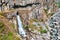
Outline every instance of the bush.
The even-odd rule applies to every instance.
[[[43,33],[47,33],[47,31],[46,30],[42,30]]]
[[[33,19],[33,21],[38,22],[38,20],[37,19]]]
[[[60,9],[60,2],[57,3],[57,4]]]
[[[42,30],[39,32],[43,33],[47,33],[47,31],[46,30]]]
[[[45,29],[44,31],[42,27],[40,27],[40,31],[39,29],[40,33],[47,33],[47,31]]]
[[[48,29],[48,26],[45,27]]]
[[[11,36],[14,35],[10,32],[9,31],[8,36]]]
[[[1,29],[4,25],[1,21],[0,23],[0,27]]]
[[[13,40],[14,39],[12,33],[10,32],[6,34],[5,34],[1,36],[0,35],[0,40]]]
[[[0,24],[0,32],[4,31],[4,25],[1,21]]]
[[[1,11],[0,14],[1,16],[5,16],[4,15]]]

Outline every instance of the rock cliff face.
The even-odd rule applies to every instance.
[[[39,34],[42,33],[46,32],[46,30],[49,28],[46,29],[46,23],[48,24],[47,20],[49,19],[49,16],[51,17],[50,14],[51,14],[57,11],[56,10],[58,10],[56,9],[56,5],[54,0],[5,0],[5,2],[8,2],[9,5],[12,6],[14,5],[14,3],[16,3],[16,5],[26,5],[26,4],[31,4],[31,3],[41,3],[37,5],[28,6],[23,8],[23,7],[22,8],[20,7],[18,9],[16,8],[16,9],[13,8],[13,11],[10,10],[8,10],[8,12],[6,12],[6,13],[4,12],[5,13],[4,16],[5,14],[8,14],[6,15],[7,19],[9,19],[9,23],[7,23],[7,28],[10,28],[9,30],[13,32],[13,31],[15,31],[14,29],[13,31],[12,30],[10,30],[11,29],[9,23],[11,22],[11,23],[15,23],[16,20],[16,12],[18,11],[21,18],[22,22],[25,28],[25,25],[27,25],[29,28],[24,29],[27,31],[28,36],[31,36],[29,34],[30,31],[32,31],[30,34],[33,32],[35,32],[31,35],[35,37],[34,35],[36,35],[34,33],[38,33],[39,32]],[[43,40],[44,38],[42,38],[42,36],[38,35],[36,37],[39,37],[38,39],[35,40]],[[46,37],[46,36],[48,33],[46,33],[46,35],[43,35],[43,37],[45,37],[46,38],[46,40],[49,40],[49,39],[47,39],[47,37],[50,38],[48,37],[49,35]],[[3,22],[6,24],[6,22],[8,22],[8,21],[7,21],[3,19]],[[56,20],[60,22],[59,20],[60,20],[58,17],[59,20]],[[46,29],[46,30],[43,30],[43,29]],[[42,29],[41,27],[43,27]],[[29,32],[28,30],[30,30]],[[1,2],[1,0],[0,1]],[[16,31],[18,31],[16,30]],[[34,40],[32,39],[32,40]],[[7,6],[6,6],[7,7]],[[15,12],[16,11],[16,12]],[[2,20],[2,19],[1,19]],[[46,22],[46,23],[45,23]],[[17,26],[17,25],[16,25]],[[16,28],[17,29],[17,28]],[[40,30],[41,29],[41,30]],[[42,30],[42,31],[41,31]],[[34,35],[33,34],[34,34]],[[39,36],[40,36],[40,37]],[[30,38],[30,37],[29,37]],[[41,39],[42,38],[42,39]]]
[[[20,14],[24,15],[22,18],[24,18],[24,19],[27,17],[27,14],[29,16],[28,19],[33,19],[36,18],[37,19],[43,18],[44,20],[46,20],[45,18],[47,18],[47,15],[46,12],[44,11],[44,9],[47,9],[48,12],[49,10],[55,12],[56,11],[56,6],[54,0],[29,0],[27,1],[27,0],[5,0],[5,2],[8,2],[9,1],[9,5],[14,5],[15,2],[17,5],[26,5],[26,4],[35,3],[39,2],[40,4],[39,5],[33,5],[30,7],[29,5],[28,7],[25,7],[25,9],[23,8],[22,9],[23,9],[22,11],[20,10],[20,11],[19,10]],[[31,10],[27,10],[28,8],[31,8]],[[22,12],[22,11],[24,11]],[[54,3],[54,4],[53,3]],[[21,12],[20,11],[21,11]],[[42,15],[42,16],[41,16]]]
[[[5,0],[5,2],[8,2],[9,1],[12,6],[13,2],[15,2],[17,4],[21,5],[25,4],[34,3],[38,1],[36,0]]]

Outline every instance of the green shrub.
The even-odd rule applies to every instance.
[[[10,32],[9,31],[8,36],[11,36],[14,35]]]
[[[60,2],[57,3],[57,4],[60,9]]]
[[[1,21],[0,23],[0,32],[3,32],[4,30],[4,25]]]
[[[15,28],[15,25],[13,23],[9,24],[14,28]]]
[[[42,30],[43,33],[47,33],[47,31],[46,30]]]
[[[0,14],[1,16],[5,16],[4,15],[1,11]]]
[[[1,29],[4,25],[1,21],[0,23],[0,27]]]
[[[13,39],[13,35],[10,31],[8,34],[4,34],[3,36],[0,36],[2,38],[0,40],[13,40],[14,38]]]
[[[48,29],[48,26],[45,27]]]
[[[39,32],[43,33],[47,33],[47,31],[46,30],[42,30]]]
[[[39,33],[47,33],[46,29],[45,31],[42,27],[40,27],[40,30],[37,30],[41,32]]]
[[[38,20],[37,19],[33,19],[33,21],[38,22]]]

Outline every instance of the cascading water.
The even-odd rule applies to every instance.
[[[18,26],[19,34],[24,37],[26,37],[26,32],[24,31],[22,23],[19,15],[18,16],[18,11],[17,13],[17,20]]]

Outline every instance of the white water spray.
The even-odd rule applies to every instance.
[[[26,37],[26,32],[24,31],[22,23],[19,15],[17,15],[17,20],[18,26],[19,34],[23,36],[24,37]]]

